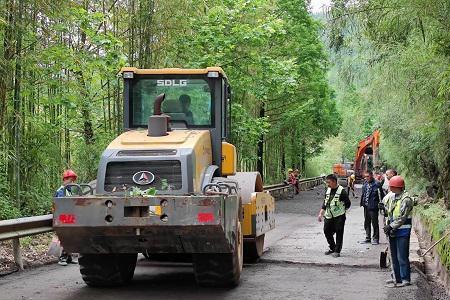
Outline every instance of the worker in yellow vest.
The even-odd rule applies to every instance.
[[[346,218],[346,211],[350,208],[351,204],[348,194],[342,186],[338,185],[336,175],[331,174],[326,177],[327,189],[323,204],[318,216],[318,221],[320,222],[324,221],[324,233],[330,248],[325,253],[325,255],[331,255],[334,257],[340,257],[340,253],[342,249],[345,222]],[[336,242],[334,239],[334,234],[336,234]]]
[[[410,236],[412,225],[412,212],[414,204],[414,200],[405,190],[405,182],[401,176],[394,176],[389,181],[389,187],[391,192],[383,199],[386,222],[384,227],[384,231],[389,238],[389,242],[391,255],[391,259],[393,271],[393,278],[387,281],[387,287],[403,287],[411,284],[409,253]]]
[[[350,190],[352,191],[353,197],[355,197],[356,198],[354,186],[355,184],[356,178],[355,174],[351,174],[348,178],[347,176],[347,194],[350,195]]]

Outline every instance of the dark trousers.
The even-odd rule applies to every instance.
[[[326,238],[329,245],[330,250],[335,252],[340,253],[342,248],[345,222],[346,218],[345,214],[335,218],[328,219],[324,218],[324,233]],[[334,239],[334,234],[336,234],[336,242]]]
[[[391,255],[393,272],[395,276],[395,280],[399,283],[403,281],[411,282],[410,273],[409,249],[410,241],[410,236],[403,237],[390,237],[389,239]]]
[[[350,189],[352,192],[354,198],[355,196],[355,191],[353,186],[348,186],[347,189],[347,193],[350,197]]]
[[[294,186],[295,190],[295,194],[299,194],[300,189],[299,186],[299,182],[297,181]]]
[[[378,210],[369,210],[368,208],[364,207],[364,213],[365,217],[364,226],[366,233],[366,239],[369,240],[371,239],[371,227],[373,227],[373,234],[372,238],[375,240],[379,240],[379,229],[378,214]]]

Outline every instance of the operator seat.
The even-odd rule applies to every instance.
[[[163,112],[171,117],[171,120],[178,121],[183,121],[187,122],[186,114],[182,112],[182,108],[180,102],[177,100],[165,100],[163,103],[162,108]]]

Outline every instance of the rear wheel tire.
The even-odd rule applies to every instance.
[[[137,254],[81,254],[79,259],[80,271],[82,278],[88,286],[95,287],[107,287],[123,285],[131,281],[133,277],[137,259]]]
[[[264,234],[252,239],[245,239],[244,242],[244,262],[249,263],[254,263],[258,261],[261,257],[263,255],[265,234]]]
[[[240,277],[243,265],[243,240],[240,221],[238,222],[236,244],[233,253],[196,254],[193,255],[193,262],[195,277],[198,285],[206,287],[234,287],[238,285],[240,280]]]

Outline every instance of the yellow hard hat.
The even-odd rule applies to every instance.
[[[355,175],[353,173],[351,176],[352,179],[355,179]]]
[[[294,169],[290,168],[289,167],[288,172],[293,172],[293,170]]]

